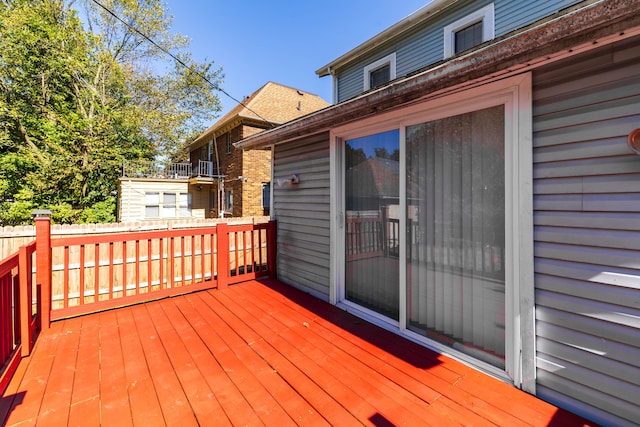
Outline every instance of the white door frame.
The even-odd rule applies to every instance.
[[[535,394],[535,336],[533,258],[532,130],[532,84],[530,72],[480,85],[451,88],[446,92],[429,97],[418,103],[333,129],[330,136],[331,183],[330,188],[331,245],[330,256],[330,302],[363,317],[377,324],[512,383],[530,393]],[[464,113],[496,105],[505,105],[505,215],[506,349],[506,367],[504,371],[408,330],[406,323],[406,263],[400,262],[400,321],[396,322],[344,300],[345,253],[344,230],[345,217],[344,208],[345,193],[343,172],[344,156],[344,141],[393,129],[400,129],[400,212],[406,212],[406,166],[405,127]],[[404,241],[406,234],[406,215],[400,215],[400,236]],[[400,247],[400,260],[406,259],[406,240]]]

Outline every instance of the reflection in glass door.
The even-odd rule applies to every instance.
[[[407,317],[407,328],[502,368],[505,367],[505,143],[504,106],[498,106],[407,127]]]
[[[346,213],[345,244],[345,295],[346,299],[395,320],[399,318],[399,130],[391,131],[346,141],[345,148],[345,201]]]

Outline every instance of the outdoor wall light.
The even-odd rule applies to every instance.
[[[276,179],[275,181],[278,187],[282,188],[286,185],[290,187],[291,186],[299,184],[300,180],[298,175],[297,174],[293,174],[287,179]]]
[[[628,137],[627,143],[630,149],[636,154],[640,155],[640,128],[638,128],[632,131],[631,131]]]

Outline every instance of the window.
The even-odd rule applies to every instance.
[[[163,192],[165,193],[155,192],[147,192],[144,197],[145,211],[145,218],[166,218],[191,217],[191,195],[187,193]]]
[[[264,209],[268,209],[270,207],[271,183],[269,182],[267,183],[263,183],[262,186],[262,206]]]
[[[156,192],[147,192],[144,197],[145,205],[145,218],[158,218],[160,215],[160,193]]]
[[[232,142],[232,137],[231,132],[229,132],[227,133],[226,146],[227,154],[231,153],[233,147]]]
[[[448,25],[444,29],[444,57],[446,58],[490,40],[494,37],[494,6],[493,3],[463,18]]]
[[[396,54],[393,53],[369,65],[364,68],[364,89],[365,91],[382,85],[396,78]]]
[[[227,212],[232,212],[233,208],[233,194],[231,190],[225,190],[224,209]]]

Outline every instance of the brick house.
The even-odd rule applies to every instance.
[[[247,151],[233,147],[233,143],[263,131],[324,108],[330,105],[316,95],[272,82],[268,82],[244,100],[193,141],[189,147],[191,164],[195,164],[200,161],[211,162],[215,170],[220,171],[215,179],[202,179],[192,178],[192,183],[198,191],[197,197],[193,197],[194,205],[205,209],[210,217],[233,217],[263,215],[269,215],[271,172],[271,151],[267,149]]]

